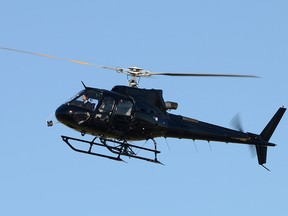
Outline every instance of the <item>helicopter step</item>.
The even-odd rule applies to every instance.
[[[126,156],[130,158],[134,158],[154,163],[162,164],[157,158],[157,154],[162,153],[157,150],[157,143],[153,138],[152,140],[154,144],[154,149],[147,148],[131,144],[126,141],[119,141],[105,138],[101,137],[96,137],[91,141],[65,136],[62,135],[62,140],[74,151],[95,156],[106,158],[113,160],[120,161],[124,161],[120,156]],[[112,153],[111,155],[104,153],[100,153],[93,151],[95,148],[93,149],[94,146],[102,147]],[[89,149],[85,149],[78,147],[79,146],[74,144],[78,143],[87,144],[89,147]],[[153,153],[154,157],[143,156],[139,155],[140,151],[147,153]],[[100,142],[96,142],[96,139],[99,139]],[[139,150],[136,154],[135,150]]]

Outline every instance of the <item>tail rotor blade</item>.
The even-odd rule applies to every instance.
[[[241,117],[239,113],[238,113],[232,118],[231,123],[232,127],[241,132],[245,132],[244,131],[242,123]],[[257,154],[256,151],[256,147],[253,145],[248,145],[248,150],[250,154],[251,158],[255,158]]]
[[[242,132],[244,132],[242,124],[241,118],[239,113],[238,113],[236,114],[235,114],[233,118],[231,120],[231,124],[233,127],[234,128],[239,131]]]

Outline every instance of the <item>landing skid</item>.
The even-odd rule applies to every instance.
[[[63,141],[74,151],[95,156],[107,158],[113,160],[119,161],[123,161],[122,156],[126,156],[130,158],[134,158],[154,163],[162,164],[158,160],[156,155],[160,153],[157,149],[157,143],[153,138],[152,140],[154,144],[154,149],[147,148],[131,144],[126,141],[120,141],[109,139],[96,137],[91,141],[84,140],[66,136],[61,136]],[[102,147],[101,149],[107,150],[110,154],[95,152],[96,147]],[[142,156],[141,157],[140,153],[149,153],[154,155],[154,157]],[[79,144],[84,144],[90,148],[86,149],[78,148]],[[135,154],[136,149],[139,151]],[[99,142],[95,142],[98,138]],[[78,144],[77,146],[74,144]]]

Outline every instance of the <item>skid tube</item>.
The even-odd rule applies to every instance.
[[[122,156],[126,156],[130,158],[134,158],[154,163],[162,164],[157,158],[157,154],[161,153],[157,149],[157,145],[156,141],[152,138],[154,145],[154,149],[147,148],[131,144],[126,141],[120,141],[104,138],[103,137],[99,138],[99,142],[95,142],[95,140],[99,137],[96,137],[91,141],[84,140],[72,137],[64,136],[62,135],[61,137],[64,142],[73,150],[77,152],[105,158],[118,161],[122,161],[126,162],[120,157]],[[115,155],[116,156],[113,156],[105,154],[96,153],[92,151],[92,146],[98,146],[106,148],[108,151]],[[142,150],[145,152],[150,152],[154,153],[154,157],[152,160],[152,158],[136,155],[138,154],[134,152],[135,149]],[[88,150],[79,149],[69,142],[72,141],[90,145]],[[115,146],[109,145],[109,143],[113,143],[117,145]]]

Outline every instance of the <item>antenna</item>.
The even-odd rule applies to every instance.
[[[81,81],[81,82],[85,89],[87,89],[87,88],[83,81]]]

